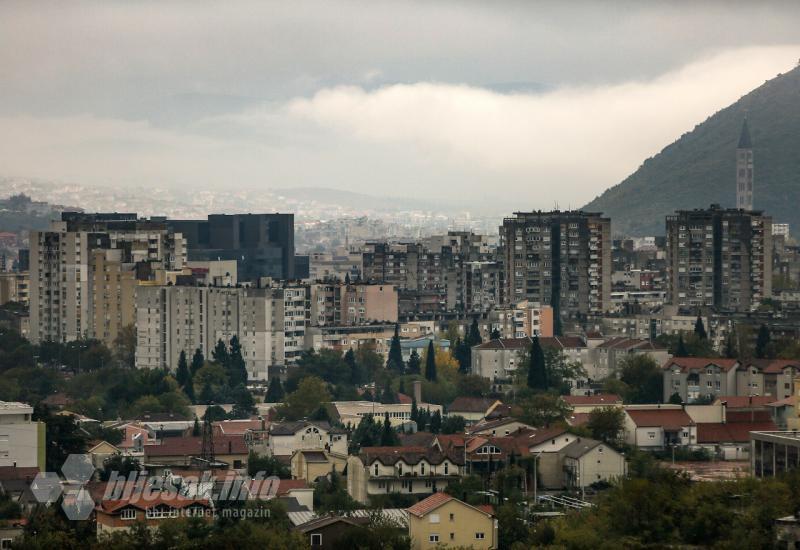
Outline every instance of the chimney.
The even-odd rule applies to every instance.
[[[417,404],[422,403],[421,390],[421,381],[416,380],[412,382],[413,392],[413,397]]]

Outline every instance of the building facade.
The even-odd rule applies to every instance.
[[[504,292],[505,300],[514,303],[525,300],[551,306],[561,319],[582,318],[589,314],[601,314],[609,309],[611,290],[611,255],[610,220],[598,214],[578,211],[518,212],[512,217],[506,218],[500,228],[502,253],[505,270]]]
[[[668,279],[667,300],[674,306],[696,308],[707,306],[727,311],[750,311],[758,307],[763,299],[771,297],[772,281],[772,219],[758,211],[728,210],[713,204],[709,209],[684,210],[667,217],[667,275]]]

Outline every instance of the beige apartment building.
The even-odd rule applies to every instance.
[[[254,288],[178,286],[156,286],[140,285],[136,293],[136,320],[137,332],[136,365],[140,368],[176,368],[182,350],[189,360],[197,348],[209,359],[218,339],[227,342],[236,334],[240,341],[249,379],[263,381],[270,379],[269,368],[276,366],[283,366],[296,360],[303,348],[303,335],[305,331],[305,288]]]
[[[123,326],[110,327],[117,319],[113,304],[108,303],[112,298],[111,293],[117,284],[117,273],[138,266],[146,266],[151,269],[180,270],[186,257],[185,241],[180,234],[170,232],[162,221],[139,220],[136,214],[88,214],[64,212],[61,221],[53,221],[48,231],[32,231],[30,235],[30,310],[31,340],[36,343],[49,340],[65,342],[88,337],[104,338]],[[103,257],[96,257],[94,252],[113,249],[119,252]],[[93,264],[99,261],[104,272],[95,271]],[[95,299],[97,295],[102,299],[95,312]],[[119,283],[123,286],[123,278],[120,274]],[[120,302],[120,310],[125,306]]]
[[[373,322],[393,323],[398,321],[398,295],[394,285],[370,284],[319,283],[309,285],[310,323],[315,326],[338,325],[361,325]]]
[[[29,306],[29,294],[30,276],[29,272],[0,272],[0,306],[9,302],[18,302]]]

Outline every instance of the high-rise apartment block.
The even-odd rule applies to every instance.
[[[309,301],[310,324],[316,326],[345,325],[349,326],[369,324],[375,322],[396,323],[398,319],[398,294],[393,285],[371,284],[316,283],[308,285]]]
[[[763,299],[771,296],[772,272],[772,219],[760,212],[735,209],[724,209],[715,204],[707,209],[679,211],[666,219],[667,247],[668,300],[673,305],[687,307],[709,306],[724,311],[749,311],[756,308]]]
[[[209,215],[207,220],[171,220],[167,221],[170,228],[177,233],[181,233],[187,240],[188,260],[236,260],[238,264],[238,278],[243,281],[256,281],[262,277],[270,277],[276,279],[291,279],[295,278],[294,214],[237,214],[231,215],[219,214]]]
[[[136,366],[140,368],[159,368],[176,369],[181,351],[185,352],[188,362],[198,348],[208,360],[217,342],[221,340],[227,344],[234,335],[239,338],[249,380],[269,380],[270,368],[294,363],[303,350],[306,321],[306,288],[292,286],[269,288],[143,285],[138,287],[136,297],[136,323],[137,331]]]
[[[119,330],[127,321],[122,312],[126,292],[128,275],[124,273],[144,266],[148,269],[179,270],[186,258],[185,243],[180,233],[172,233],[162,221],[138,219],[136,214],[88,214],[73,212],[63,212],[61,221],[53,222],[48,231],[32,231],[30,237],[30,312],[31,338],[35,343],[49,340],[65,342],[83,338],[98,338],[110,345]]]
[[[525,300],[551,307],[561,319],[579,318],[589,314],[599,314],[609,310],[611,289],[611,255],[610,220],[597,213],[577,211],[515,213],[514,217],[506,218],[500,228],[503,259],[505,270],[505,301],[512,304]]]

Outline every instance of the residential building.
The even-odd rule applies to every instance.
[[[385,323],[396,323],[398,319],[398,295],[396,290],[392,285],[372,284],[347,284],[336,282],[311,284],[308,289],[310,324],[314,326],[344,325],[355,326],[376,322]]]
[[[147,269],[180,270],[186,257],[185,242],[180,233],[172,233],[162,221],[138,219],[136,214],[90,214],[63,212],[61,221],[52,222],[49,231],[31,231],[30,274],[30,288],[31,340],[36,343],[49,340],[65,342],[88,337],[104,338],[105,334],[116,334],[122,327],[124,302],[116,303],[116,292],[121,292],[127,285],[119,274],[121,269]],[[95,251],[119,250],[109,257],[95,255]],[[108,268],[109,272],[99,272],[98,267]],[[95,308],[95,297],[102,298]],[[116,306],[120,306],[118,316]]]
[[[136,367],[176,369],[180,353],[184,351],[189,361],[197,348],[208,358],[219,339],[228,343],[235,334],[239,338],[249,380],[270,380],[269,368],[294,363],[304,348],[305,320],[305,289],[301,287],[271,288],[181,286],[140,286],[136,290],[136,322],[137,334]]]
[[[457,453],[449,453],[434,447],[363,447],[358,456],[349,456],[347,468],[347,486],[349,495],[359,502],[367,504],[370,496],[392,493],[401,493],[415,495],[422,495],[444,490],[451,481],[459,478],[463,474],[464,456]]]
[[[17,468],[36,467],[42,472],[45,468],[45,454],[46,450],[45,437],[45,423],[32,420],[33,407],[22,403],[0,401],[0,467],[9,466]]]
[[[445,493],[436,493],[408,508],[408,528],[413,550],[452,547],[483,549],[498,549],[499,540],[497,524],[490,507],[478,507],[467,504]]]
[[[22,272],[0,272],[0,306],[10,302],[19,302],[26,306],[29,306],[29,297],[30,273],[26,271]]]
[[[736,395],[737,381],[737,372],[741,365],[737,359],[686,357],[672,357],[662,366],[664,378],[663,386],[664,390],[664,402],[668,402],[673,394],[677,394],[683,403],[689,403],[703,399],[713,399],[720,396],[731,395]]]
[[[308,327],[305,331],[305,340],[304,349],[319,351],[323,349],[332,349],[344,353],[349,349],[356,351],[360,349],[369,349],[387,358],[391,340],[394,336],[395,324],[367,324],[369,325]]]
[[[165,519],[183,517],[195,517],[200,518],[207,523],[213,522],[213,505],[209,499],[188,498],[175,492],[166,492],[153,499],[149,498],[141,498],[142,495],[135,495],[135,498],[124,498],[117,500],[101,500],[95,511],[96,528],[97,534],[131,530],[139,522],[144,522],[147,527],[154,530],[159,528]]]
[[[303,479],[310,483],[317,481],[320,478],[328,476],[335,471],[342,474],[347,464],[347,454],[336,454],[323,449],[321,450],[298,450],[291,456],[290,467],[292,478],[297,479]]]
[[[609,483],[626,475],[627,470],[625,456],[603,442],[594,439],[578,437],[559,452],[562,456],[564,475],[564,487],[568,489],[584,489],[595,483],[604,482]]]
[[[309,275],[308,280],[312,282],[331,280],[336,280],[344,282],[348,279],[353,282],[361,279],[361,275],[363,270],[363,264],[362,253],[357,251],[349,251],[345,253],[343,251],[340,253],[332,253],[312,252],[309,256]]]
[[[471,358],[471,373],[479,375],[490,380],[494,389],[500,391],[509,386],[524,354],[531,348],[532,340],[529,336],[525,338],[503,338],[487,341],[473,347]],[[563,353],[568,361],[583,361],[586,357],[587,348],[585,343],[581,338],[564,336],[538,339],[543,348]]]
[[[488,312],[487,319],[491,325],[490,332],[496,330],[504,338],[521,338],[537,336],[550,338],[554,336],[554,330],[553,311],[552,307],[524,300],[511,306],[503,307],[495,307]]]
[[[316,451],[324,450],[337,455],[346,455],[348,451],[348,436],[345,430],[335,427],[331,427],[328,422],[295,421],[274,423],[269,426],[268,453],[273,456],[290,458],[295,452],[303,450]]]
[[[606,339],[598,345],[591,348],[589,354],[589,360],[584,366],[587,371],[587,377],[595,382],[613,376],[618,376],[622,366],[622,361],[635,356],[644,355],[651,357],[658,365],[662,365],[669,359],[670,355],[666,349],[653,343],[651,340],[622,337]]]
[[[772,275],[772,219],[761,212],[722,208],[717,204],[707,209],[682,210],[667,218],[667,252],[668,302],[679,307],[697,308],[707,306],[726,311],[750,311],[756,309],[763,299],[771,297]]]
[[[340,516],[324,516],[312,520],[296,527],[296,530],[303,534],[307,538],[307,542],[311,550],[332,550],[339,547],[337,544],[341,538],[354,528],[363,527],[369,523],[369,518],[356,518]]]
[[[148,464],[156,464],[164,466],[189,466],[195,461],[202,458],[203,444],[203,437],[187,436],[185,437],[164,437],[158,444],[144,445],[144,461]],[[227,464],[228,468],[237,469],[246,468],[249,451],[245,438],[241,436],[228,436],[214,435],[213,440],[213,455],[216,462]]]
[[[697,422],[697,445],[708,450],[717,458],[723,460],[741,460],[749,458],[750,448],[750,432],[759,431],[774,431],[778,429],[771,416],[770,411],[762,409],[738,410],[729,410],[723,408],[723,422]]]
[[[192,261],[215,260],[236,260],[239,281],[255,281],[263,277],[288,280],[295,278],[294,214],[273,214],[209,214],[206,220],[170,220],[166,222],[172,230],[185,236],[187,244],[188,259]]]
[[[610,309],[611,277],[611,262],[610,220],[598,214],[579,211],[563,211],[518,213],[503,221],[501,228],[501,246],[505,271],[504,291],[505,301],[513,303],[526,300],[552,306],[556,320],[579,319],[591,314],[602,314]]]
[[[626,443],[636,446],[644,450],[661,450],[674,446],[688,446],[697,444],[697,425],[680,405],[629,405],[624,408],[626,414],[624,425]]]

